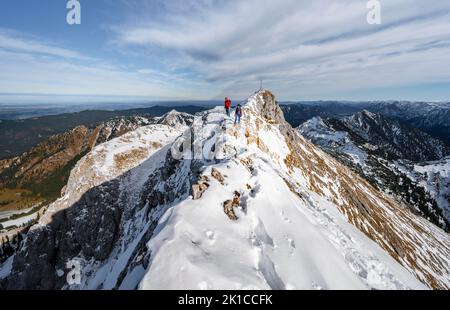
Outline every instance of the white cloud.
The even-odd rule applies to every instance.
[[[450,43],[450,3],[443,1],[398,0],[382,1],[382,26],[368,25],[366,21],[366,0],[345,0],[341,1],[323,0],[310,1],[298,0],[248,0],[244,1],[210,1],[205,7],[159,11],[158,19],[153,19],[148,16],[139,18],[116,29],[117,39],[121,46],[142,47],[159,55],[163,61],[170,61],[174,67],[193,71],[212,84],[226,91],[230,90],[244,94],[257,84],[257,80],[264,78],[269,86],[290,99],[319,97],[334,92],[409,85],[450,81],[450,72],[445,64],[449,63]],[[164,59],[164,55],[170,55],[170,60]]]
[[[89,58],[82,55],[77,52],[62,48],[56,46],[48,43],[42,43],[36,38],[31,37],[15,31],[0,29],[0,49],[25,53],[34,53],[44,55],[78,59],[87,59]]]
[[[202,87],[201,83],[191,82],[183,79],[179,76],[151,69],[124,69],[120,64],[116,65],[106,61],[93,58],[75,51],[68,50],[38,39],[13,31],[0,30],[0,94],[30,94],[104,96],[125,96],[146,97],[152,99],[173,99],[191,97],[199,97],[197,89]]]
[[[366,21],[366,0],[168,0],[121,0],[120,4],[128,11],[121,17],[115,16],[121,23],[105,27],[101,20],[100,28],[112,30],[106,40],[112,44],[104,47],[105,42],[98,42],[98,50],[108,47],[108,54],[104,56],[97,52],[97,58],[44,39],[0,28],[0,93],[40,93],[60,95],[102,95],[200,99],[221,98],[224,94],[242,98],[258,87],[260,79],[283,99],[333,99],[339,94],[366,93],[374,94],[377,89],[450,82],[450,72],[447,67],[450,59],[450,1],[382,0],[382,25],[368,25]]]

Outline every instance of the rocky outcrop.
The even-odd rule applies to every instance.
[[[255,109],[254,112],[259,115],[263,118],[268,122],[274,124],[279,124],[285,122],[284,115],[282,110],[276,101],[274,96],[269,90],[265,90],[260,92],[256,98],[256,103],[252,107]]]
[[[209,178],[205,176],[203,176],[200,181],[192,186],[192,191],[193,199],[196,200],[200,199],[205,191],[209,188]]]
[[[211,172],[211,176],[217,180],[220,184],[224,185],[225,181],[225,177],[220,173],[220,171],[215,168],[212,168]]]
[[[228,217],[229,219],[233,221],[237,221],[238,219],[237,215],[235,213],[234,208],[236,208],[240,206],[241,200],[241,194],[235,190],[233,199],[225,201],[223,204],[224,212]]]

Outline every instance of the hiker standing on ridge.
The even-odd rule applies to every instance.
[[[227,116],[230,117],[230,116],[231,100],[227,97],[225,97],[225,108]]]
[[[238,104],[235,111],[235,124],[240,124],[240,122],[242,115],[242,108],[241,104]]]

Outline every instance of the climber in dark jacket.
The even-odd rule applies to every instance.
[[[240,124],[240,122],[242,115],[242,108],[240,104],[238,104],[235,111],[235,124]]]

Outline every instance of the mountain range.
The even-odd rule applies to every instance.
[[[184,105],[175,107],[165,106],[156,106],[145,108],[137,108],[125,110],[87,110],[79,112],[42,116],[25,119],[0,120],[0,160],[9,158],[20,155],[36,145],[54,135],[67,132],[78,126],[83,126],[89,128],[94,128],[103,123],[113,119],[136,116],[147,117],[159,117],[174,109],[180,112],[193,113],[207,109],[202,106]]]
[[[293,103],[281,106],[285,114],[286,120],[295,128],[314,117],[329,118],[340,118],[352,115],[364,110],[381,115],[418,129],[436,138],[444,141],[450,144],[450,103],[446,102],[439,103],[429,102],[386,101],[360,102],[332,101],[320,101],[316,102],[307,102]]]
[[[174,112],[99,143],[91,143],[76,161],[60,198],[42,208],[34,224],[17,232],[3,232],[0,250],[0,288],[9,289],[427,289],[450,289],[450,236],[441,228],[446,228],[445,215],[429,188],[425,188],[421,182],[429,182],[422,160],[440,161],[448,152],[447,144],[422,131],[372,113],[365,112],[328,121],[316,118],[296,129],[286,120],[290,114],[284,112],[270,91],[260,91],[251,96],[243,106],[243,121],[237,126],[220,107],[190,115]],[[373,165],[368,163],[372,159],[383,163],[384,168],[401,163],[414,164],[415,180],[404,172],[397,180],[400,187],[407,178],[412,183],[403,190],[414,196],[404,198],[395,191],[382,186],[389,177],[381,178]],[[79,283],[67,281],[74,265],[79,267]],[[414,202],[421,187],[425,194],[420,196],[426,209]],[[375,182],[357,169],[369,171]]]
[[[449,180],[443,169],[441,177],[439,169],[431,168],[445,165],[450,154],[450,148],[448,144],[427,134],[407,124],[365,110],[346,117],[323,119],[319,117],[313,118],[298,127],[299,132],[314,143],[357,172],[373,185],[382,190],[397,197],[399,201],[404,202],[423,216],[449,232],[450,217],[448,217],[448,192],[445,187]],[[444,178],[442,191],[438,185],[434,188],[417,181],[419,177],[413,177],[416,165],[425,166],[431,171],[435,170],[435,176]]]

